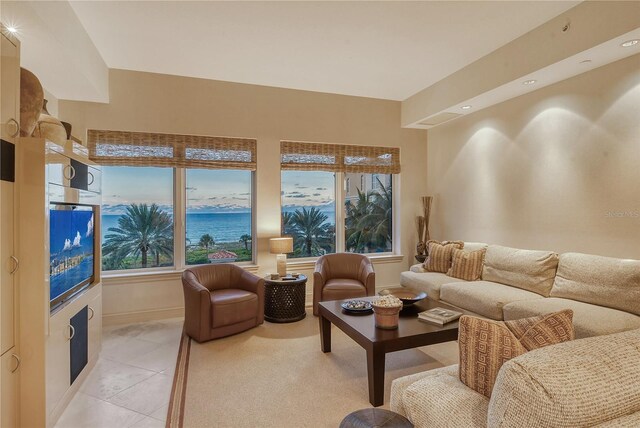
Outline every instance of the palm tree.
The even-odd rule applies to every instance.
[[[216,245],[213,237],[209,234],[205,234],[200,237],[199,244],[200,247],[204,247],[208,252],[210,246]]]
[[[145,269],[148,265],[148,254],[154,256],[156,265],[159,265],[161,256],[173,257],[173,222],[171,216],[162,210],[155,203],[150,206],[146,204],[132,204],[126,208],[126,213],[118,219],[118,227],[113,227],[108,229],[109,234],[105,235],[105,242],[103,246],[103,256],[111,259],[108,263],[113,266],[121,266],[127,257],[141,258],[141,267]]]
[[[331,247],[333,240],[333,229],[331,225],[326,223],[328,216],[324,214],[317,208],[313,207],[309,210],[303,207],[301,211],[297,209],[292,215],[290,221],[292,226],[295,246],[303,255],[308,257],[321,254]]]
[[[345,222],[347,247],[350,251],[363,252],[373,249],[386,249],[392,239],[392,190],[384,186],[380,179],[376,178],[379,184],[379,190],[366,192],[366,194],[358,189],[358,198],[354,205],[350,201],[345,204],[346,214]]]
[[[248,250],[248,244],[252,239],[251,235],[245,234],[240,237],[239,242],[243,243],[245,247],[245,250]]]

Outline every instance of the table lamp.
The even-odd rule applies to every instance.
[[[269,241],[269,250],[271,254],[277,254],[277,269],[278,275],[282,277],[286,276],[286,262],[287,258],[286,253],[293,252],[293,238],[289,237],[282,237],[278,238],[271,238]]]

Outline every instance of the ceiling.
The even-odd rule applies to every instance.
[[[71,6],[107,67],[341,94],[397,100],[402,100],[435,83],[576,5],[578,1],[522,1],[338,2],[210,2],[168,1],[164,2],[134,1],[71,1]]]

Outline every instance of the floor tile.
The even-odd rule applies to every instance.
[[[159,420],[148,416],[145,416],[143,419],[130,426],[129,428],[164,428],[165,426],[165,422]]]
[[[120,362],[125,363],[133,359],[137,358],[154,350],[161,346],[160,344],[153,342],[143,340],[133,337],[114,335],[108,335],[107,337],[103,338],[102,345],[101,357]]]
[[[156,372],[101,358],[83,383],[80,390],[85,393],[94,397],[105,400],[156,374]]]
[[[142,355],[137,358],[130,360],[127,364],[138,367],[157,372],[170,371],[175,366],[178,352],[178,339],[174,343],[170,343],[159,347],[148,353]]]
[[[169,402],[172,383],[173,379],[169,376],[161,374],[157,374],[149,378],[114,396],[109,399],[109,402],[126,408],[146,415],[150,415],[155,411],[167,404]]]
[[[168,413],[168,403],[157,410],[151,413],[150,416],[156,419],[163,421],[165,421]]]
[[[145,416],[138,413],[109,403],[82,393],[77,393],[55,426],[55,428],[83,428],[87,427],[100,428],[128,427],[143,420]]]

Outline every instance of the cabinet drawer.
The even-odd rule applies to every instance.
[[[17,404],[18,390],[17,392],[18,380],[18,375],[20,368],[18,367],[19,361],[14,355],[15,347],[1,357],[0,364],[0,381],[1,383],[0,388],[1,406],[0,413],[1,417],[0,424],[1,427],[17,427],[17,413],[18,409]]]

